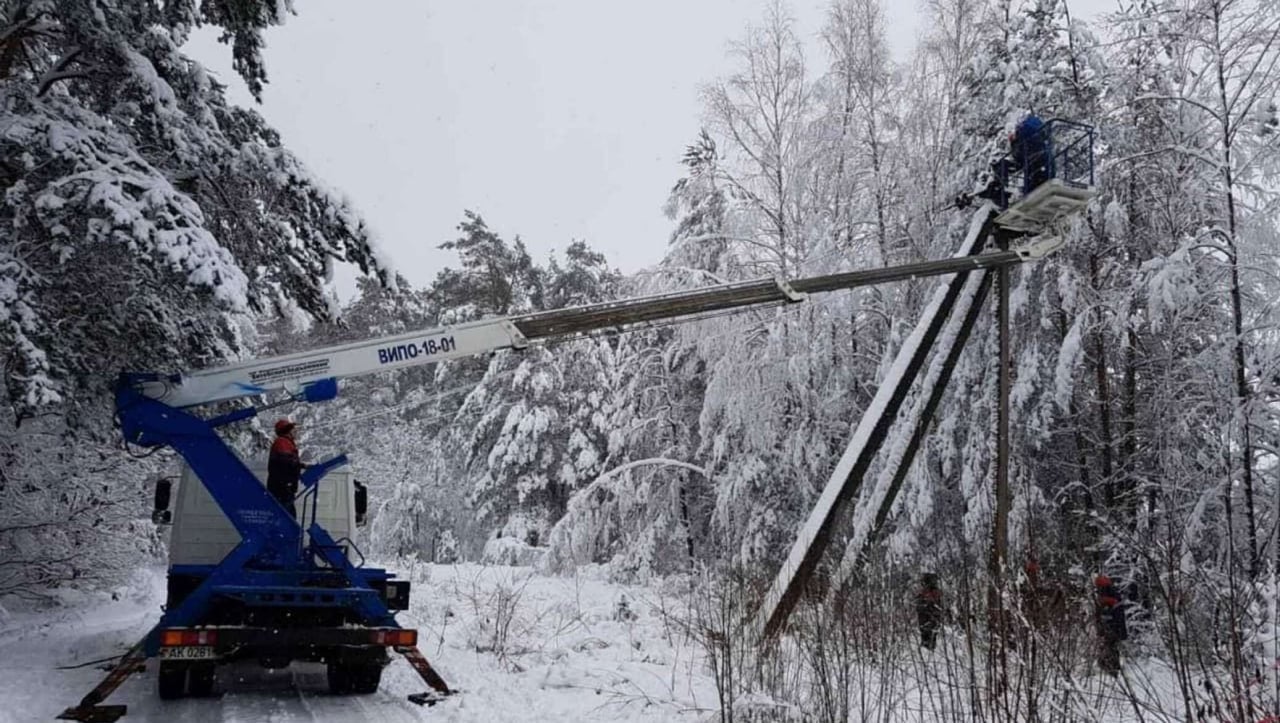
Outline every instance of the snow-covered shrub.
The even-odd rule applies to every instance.
[[[479,575],[459,592],[471,607],[473,615],[467,635],[468,645],[477,652],[494,654],[498,660],[515,668],[517,664],[510,658],[528,652],[535,643],[531,638],[536,626],[536,620],[530,618],[524,600],[525,592],[532,579],[532,574],[504,575],[496,580],[482,580]]]
[[[493,537],[485,544],[482,557],[482,561],[488,564],[540,568],[543,564],[547,554],[547,548],[535,547],[528,544],[522,540],[514,537]]]

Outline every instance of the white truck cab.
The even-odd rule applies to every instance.
[[[169,565],[216,565],[240,542],[240,536],[206,488],[187,465],[183,464],[176,488],[169,491],[173,501],[170,519],[172,526],[169,542]],[[364,524],[365,492],[348,465],[331,471],[319,481],[314,515],[335,540],[354,539],[357,527]],[[311,496],[301,489],[295,505],[299,521],[305,531],[312,521]],[[265,487],[266,473],[266,460],[246,464]],[[158,514],[169,511],[169,505],[164,504],[158,487],[156,510]],[[359,565],[355,551],[348,548],[348,558]]]
[[[160,698],[173,699],[187,694],[199,697],[209,695],[213,689],[215,665],[239,658],[257,658],[265,668],[286,667],[293,659],[327,662],[330,687],[334,693],[370,693],[376,690],[387,657],[383,646],[357,644],[327,645],[306,641],[289,644],[270,642],[254,644],[162,648],[162,659],[158,678]],[[157,482],[152,520],[160,524],[170,524],[167,610],[179,605],[240,542],[240,535],[192,469],[183,464],[177,478]],[[368,494],[347,466],[326,473],[313,492],[304,488],[295,500],[296,515],[305,531],[315,519],[344,548],[352,565],[364,565],[356,545],[350,543],[359,525],[363,525]],[[245,631],[261,628],[279,633],[283,629],[297,626],[328,631],[345,624],[342,610],[282,605],[266,610],[252,609],[224,601],[208,610],[198,623],[203,626],[214,626],[223,637],[235,628]],[[380,589],[392,610],[407,607],[408,583],[388,584]],[[246,464],[265,487],[266,461]]]

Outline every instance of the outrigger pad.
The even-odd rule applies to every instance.
[[[113,723],[125,715],[127,710],[127,705],[96,705],[94,706],[80,706],[69,708],[59,715],[57,719],[79,721],[83,723]]]
[[[446,695],[435,691],[429,691],[421,693],[411,694],[407,696],[408,700],[420,706],[433,706],[445,699]],[[452,691],[450,694],[451,695],[458,691]]]
[[[80,721],[84,723],[112,723],[125,715],[127,709],[125,705],[98,705],[118,688],[121,683],[131,675],[145,670],[144,639],[132,647],[113,667],[111,671],[97,686],[81,699],[79,705],[65,710],[57,719]]]
[[[453,692],[450,688],[420,653],[416,646],[406,646],[393,648],[409,662],[422,679],[426,683],[437,693],[442,697],[449,695]],[[424,693],[419,696],[428,695]]]

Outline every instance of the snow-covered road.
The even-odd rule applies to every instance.
[[[412,572],[415,585],[412,610],[401,616],[402,624],[419,627],[423,653],[460,694],[430,708],[419,708],[404,697],[426,689],[406,662],[397,658],[385,672],[379,692],[368,696],[330,696],[322,665],[296,664],[285,670],[267,671],[249,663],[219,668],[214,698],[162,701],[156,696],[155,661],[149,661],[147,672],[128,679],[107,702],[128,704],[127,721],[439,721],[538,721],[601,720],[618,721],[699,720],[715,706],[714,688],[704,672],[697,646],[677,635],[660,610],[671,603],[652,590],[623,588],[591,577],[558,578],[536,575],[520,568],[424,565]],[[57,669],[119,654],[140,638],[159,616],[164,584],[161,570],[145,570],[128,586],[108,595],[84,596],[53,612],[14,614],[0,620],[0,722],[48,721],[83,696],[106,674],[96,666]],[[614,619],[622,595],[627,595],[636,620]]]
[[[460,693],[430,708],[418,708],[405,697],[426,688],[406,662],[397,657],[385,671],[379,691],[366,697],[329,695],[323,665],[298,664],[273,672],[248,663],[218,668],[214,698],[161,701],[156,694],[155,661],[146,673],[131,677],[108,701],[130,707],[124,723],[147,721],[303,722],[410,721],[477,723],[576,721],[711,723],[718,720],[716,691],[700,647],[685,634],[681,597],[665,587],[642,588],[617,585],[588,570],[575,577],[549,577],[518,567],[409,565],[392,566],[415,583],[411,609],[400,616],[404,625],[419,628],[422,653]],[[165,590],[162,570],[141,570],[133,583],[110,594],[77,595],[52,611],[0,613],[0,723],[48,721],[76,702],[106,674],[95,666],[60,669],[122,653],[156,622]],[[917,652],[856,671],[856,687],[867,694],[865,717],[907,723],[964,717],[967,679],[951,668],[965,655],[961,636],[947,635],[950,658]],[[1143,720],[1181,720],[1154,713],[1178,710],[1170,670],[1157,660],[1137,658],[1126,664],[1126,683],[1145,702]],[[1120,723],[1136,719],[1125,692],[1107,676],[1087,674],[1074,680],[1091,711],[1074,719]],[[748,696],[734,707],[777,710],[777,703]],[[628,614],[618,613],[624,595]]]

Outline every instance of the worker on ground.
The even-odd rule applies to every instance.
[[[1023,613],[1029,625],[1034,629],[1039,630],[1043,624],[1042,594],[1040,574],[1041,571],[1039,561],[1034,555],[1028,554],[1024,567],[1025,581],[1022,595],[1023,607]]]
[[[294,502],[302,470],[306,467],[301,461],[299,452],[294,437],[296,425],[288,419],[280,419],[275,424],[274,428],[277,436],[271,447],[268,464],[267,490],[285,509],[290,515],[296,518]]]
[[[1120,672],[1120,662],[1119,643],[1127,638],[1127,628],[1123,606],[1115,586],[1108,576],[1099,574],[1094,581],[1097,598],[1097,622],[1100,641],[1099,656],[1099,663],[1104,672],[1114,676]]]
[[[942,594],[937,582],[937,574],[930,572],[922,574],[922,585],[916,597],[916,610],[921,643],[924,648],[933,650],[936,643],[937,634],[942,622]]]

